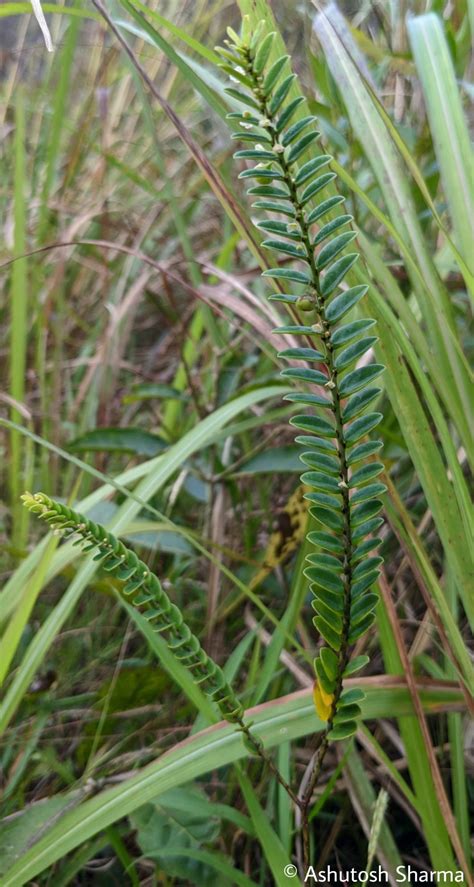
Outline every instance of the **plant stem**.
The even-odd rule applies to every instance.
[[[320,286],[319,275],[314,256],[310,231],[291,171],[283,152],[264,89],[263,77],[254,71],[251,53],[248,49],[246,56],[246,72],[254,83],[254,93],[259,105],[260,114],[270,122],[267,130],[272,141],[272,148],[278,150],[280,166],[295,209],[295,217],[300,227],[306,258],[311,274],[311,288],[322,341],[325,347],[328,376],[327,387],[330,393],[335,424],[335,435],[339,465],[339,486],[341,491],[343,523],[342,531],[343,545],[343,561],[341,578],[344,586],[343,623],[340,648],[338,654],[337,677],[330,714],[320,741],[312,775],[302,796],[298,796],[298,805],[301,810],[301,828],[303,843],[303,863],[306,868],[309,864],[309,826],[308,815],[311,798],[320,775],[329,743],[329,736],[342,690],[343,674],[349,659],[349,642],[352,574],[351,562],[353,551],[350,514],[349,489],[349,478],[343,429],[341,399],[330,334],[330,327],[325,314],[325,305]]]
[[[288,794],[290,798],[297,807],[303,810],[303,802],[284,778],[271,758],[266,754],[261,741],[254,736],[249,727],[241,718],[237,722],[242,733],[244,733],[247,743],[268,767],[279,783]]]

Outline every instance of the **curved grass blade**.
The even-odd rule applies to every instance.
[[[169,789],[186,783],[214,769],[246,757],[247,753],[241,736],[235,733],[229,725],[221,723],[186,740],[120,785],[108,788],[67,814],[41,837],[4,876],[2,887],[15,887],[28,881],[96,834]],[[308,689],[247,711],[254,723],[254,727],[267,748],[322,730],[324,725],[315,715],[312,691]],[[380,694],[380,678],[350,682],[364,687],[363,718],[409,716],[413,711],[409,694],[403,680],[385,682],[384,693]],[[427,710],[433,712],[448,707],[455,708],[462,704],[459,691],[448,683],[433,682],[431,687],[420,687],[420,695]]]

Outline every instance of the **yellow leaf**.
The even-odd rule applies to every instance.
[[[325,692],[323,688],[315,680],[313,691],[313,698],[317,714],[322,721],[327,721],[331,713],[334,696]]]

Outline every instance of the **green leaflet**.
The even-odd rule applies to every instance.
[[[317,260],[316,265],[319,271],[325,268],[356,236],[356,232],[348,232],[339,235],[334,238],[320,250]]]
[[[377,341],[377,337],[371,336],[359,340],[341,351],[336,357],[334,363],[335,367],[339,370],[344,369],[356,361]]]
[[[295,184],[298,188],[309,179],[313,177],[316,172],[323,166],[331,161],[331,155],[322,155],[315,158],[302,165],[294,179]]]
[[[376,387],[369,387],[352,395],[347,401],[345,406],[342,411],[342,417],[344,423],[354,418],[364,411],[368,405],[372,403],[381,393],[381,389]]]
[[[359,334],[364,333],[374,325],[376,321],[369,319],[361,319],[344,325],[334,330],[331,335],[331,341],[334,346],[338,347],[347,343],[358,336]]]
[[[329,323],[333,323],[341,319],[367,292],[369,286],[363,285],[359,285],[351,288],[335,298],[332,301],[326,310],[326,317]]]
[[[284,56],[280,58],[272,65],[267,74],[264,81],[264,89],[266,93],[271,92],[276,83],[285,67],[286,63],[289,59],[289,56]]]
[[[317,221],[332,209],[344,202],[344,197],[339,195],[328,198],[312,210],[311,211],[306,218],[306,223],[310,225]]]

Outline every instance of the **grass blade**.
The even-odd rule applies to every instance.
[[[424,711],[419,698],[414,676],[405,645],[388,583],[383,573],[379,582],[388,618],[397,646],[398,653],[403,670],[406,676],[407,683],[417,717],[418,723],[423,739],[423,745],[431,772],[431,778],[437,800],[437,812],[442,817],[444,825],[456,854],[458,862],[468,880],[470,875],[469,868],[457,830],[455,821],[442,779],[438,763],[434,750]]]
[[[290,860],[278,836],[273,829],[268,816],[262,808],[246,774],[239,767],[238,779],[258,838],[273,876],[276,887],[286,887],[288,882],[285,870]]]
[[[455,76],[446,38],[440,20],[435,13],[408,18],[408,32],[416,66],[421,82],[436,153],[441,172],[444,192],[449,208],[457,244],[470,270],[474,273],[473,243],[474,195],[473,191],[474,171],[472,151]]]
[[[14,401],[21,405],[25,397],[28,297],[27,258],[20,258],[26,251],[25,162],[25,106],[23,88],[17,91],[15,115],[15,139],[14,146],[15,156],[14,183],[14,255],[20,257],[14,263],[12,269],[10,297],[11,301],[10,346],[10,394]],[[13,525],[12,534],[13,545],[20,549],[25,545],[28,524],[21,513],[19,502],[20,489],[22,481],[21,444],[18,432],[12,430],[10,436],[10,469],[9,476]],[[11,411],[11,417],[14,422],[20,420],[20,414],[14,407]]]

